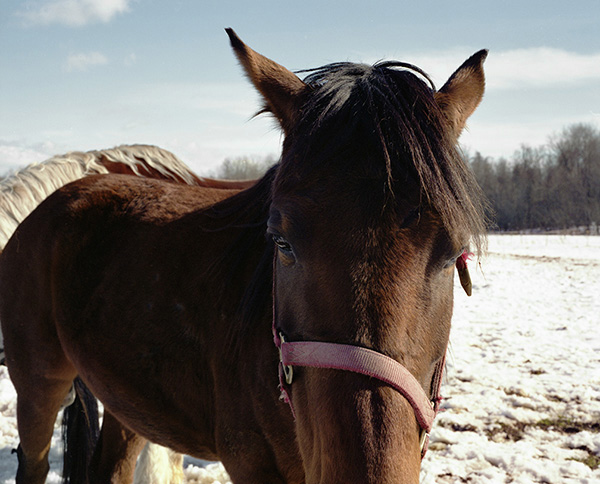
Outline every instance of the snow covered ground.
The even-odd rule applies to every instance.
[[[473,296],[469,299],[457,289],[447,377],[444,387],[446,399],[432,435],[432,451],[423,464],[422,483],[468,482],[473,483],[573,483],[600,482],[600,469],[593,470],[581,461],[596,462],[600,455],[600,237],[524,236],[490,236],[488,256],[484,259],[480,270],[471,270],[473,281]]]
[[[472,261],[473,296],[468,298],[457,283],[447,378],[443,390],[446,399],[432,434],[430,450],[423,463],[421,480],[423,484],[446,483],[600,483],[600,308],[600,237],[495,235],[490,237],[489,251],[478,270]],[[17,458],[10,452],[18,443],[15,425],[15,393],[3,367],[0,371],[0,484],[14,482]],[[220,463],[201,468],[198,461],[186,459],[186,483],[217,484],[227,482],[227,476]],[[60,451],[57,428],[51,458],[53,467],[48,483],[59,483]]]

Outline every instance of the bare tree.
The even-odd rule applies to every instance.
[[[217,169],[214,175],[216,178],[238,180],[255,179],[261,177],[271,166],[275,164],[277,160],[272,156],[267,156],[263,158],[247,157],[229,158],[225,159],[221,165]]]
[[[495,214],[495,223],[501,230],[516,230],[540,228],[553,229],[562,229],[576,226],[596,224],[600,222],[600,132],[595,126],[587,124],[575,124],[566,128],[560,133],[551,138],[547,144],[536,148],[523,145],[510,160],[501,159],[496,161],[477,153],[468,160],[484,191],[488,196]]]

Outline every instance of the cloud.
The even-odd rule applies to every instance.
[[[18,15],[24,19],[27,24],[38,25],[60,24],[72,27],[80,27],[91,23],[100,22],[109,22],[114,16],[128,11],[131,0],[51,0],[41,1],[37,1],[28,3],[25,10],[20,11]]]
[[[131,53],[125,57],[123,61],[123,64],[128,67],[133,65],[136,63],[137,59],[137,57],[135,53]]]
[[[108,59],[104,55],[98,52],[90,52],[88,53],[81,53],[69,55],[67,59],[65,68],[67,72],[80,71],[85,71],[91,67],[108,64]]]
[[[505,90],[537,88],[570,87],[583,83],[600,81],[600,53],[583,54],[555,48],[545,47],[533,47],[529,48],[501,51],[491,50],[485,63],[486,83],[488,90]],[[439,89],[446,80],[475,50],[467,50],[463,48],[437,52],[404,56],[406,60],[422,68],[430,74]]]
[[[31,163],[44,161],[54,154],[65,150],[64,148],[53,143],[48,142],[33,144],[27,142],[23,140],[8,140],[0,138],[0,177],[1,177],[12,171],[19,169]]]
[[[568,86],[591,81],[600,81],[600,53],[592,54],[581,54],[553,48],[541,47],[537,48],[523,49],[499,52],[495,59],[491,54],[490,59],[488,74],[490,88],[509,89],[524,87],[541,87]]]

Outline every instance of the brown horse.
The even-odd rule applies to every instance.
[[[254,181],[219,180],[197,176],[180,160],[171,152],[152,145],[123,145],[111,149],[75,152],[55,156],[41,163],[34,163],[0,180],[0,251],[4,247],[17,226],[51,193],[68,183],[93,174],[120,173],[172,181],[180,183],[217,188],[241,189],[253,185]]]
[[[423,430],[429,430],[437,390],[450,329],[454,265],[471,240],[480,248],[484,226],[481,192],[456,150],[457,137],[483,96],[485,50],[473,55],[437,93],[417,67],[392,61],[371,66],[341,63],[314,70],[304,81],[281,66],[251,50],[229,29],[233,51],[285,132],[281,161],[253,186],[232,196],[226,191],[114,175],[86,178],[54,193],[19,227],[0,258],[0,317],[5,335],[8,368],[17,391],[20,446],[17,483],[42,483],[45,478],[50,437],[57,410],[77,374],[105,405],[105,417],[126,436],[120,453],[101,441],[91,465],[90,482],[128,482],[132,462],[146,439],[201,458],[221,460],[235,483],[365,483],[418,482]],[[344,357],[339,365],[326,360],[333,355]],[[294,412],[279,398],[283,389]]]
[[[198,176],[171,152],[155,146],[147,145],[123,145],[111,149],[75,152],[55,156],[41,163],[34,163],[0,180],[0,252],[21,222],[46,198],[57,189],[73,181],[95,174],[119,173],[159,179],[185,184],[228,189],[242,189],[253,185],[255,181],[218,180]],[[0,333],[0,363],[4,364],[4,353],[2,336]]]
[[[17,227],[43,200],[57,189],[73,181],[96,174],[118,173],[165,180],[177,183],[234,190],[244,189],[254,184],[255,180],[220,180],[198,176],[178,158],[172,153],[156,146],[146,145],[123,145],[111,149],[75,152],[55,156],[40,163],[34,163],[8,176],[0,181],[0,253]],[[162,472],[163,474],[171,472],[176,476],[181,473],[182,458],[167,450],[162,450],[155,446],[147,447],[141,462],[146,465],[136,466],[136,473],[142,476],[161,462],[169,459],[170,463]],[[5,360],[3,338],[0,331],[0,364],[4,364]],[[76,418],[80,407],[75,407],[69,416]],[[71,394],[66,401],[71,402],[75,394]],[[64,465],[73,466],[67,458]]]

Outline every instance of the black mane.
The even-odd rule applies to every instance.
[[[353,173],[361,178],[382,180],[387,194],[387,201],[401,195],[406,188],[407,180],[411,180],[420,187],[421,197],[437,211],[450,233],[459,230],[471,235],[478,250],[482,248],[486,226],[484,197],[470,170],[462,159],[448,123],[435,98],[435,86],[425,73],[413,65],[392,61],[373,64],[335,63],[310,71],[304,81],[310,88],[296,127],[285,141],[281,170],[287,179],[300,180],[324,170],[341,173]],[[342,162],[344,166],[330,166]]]

